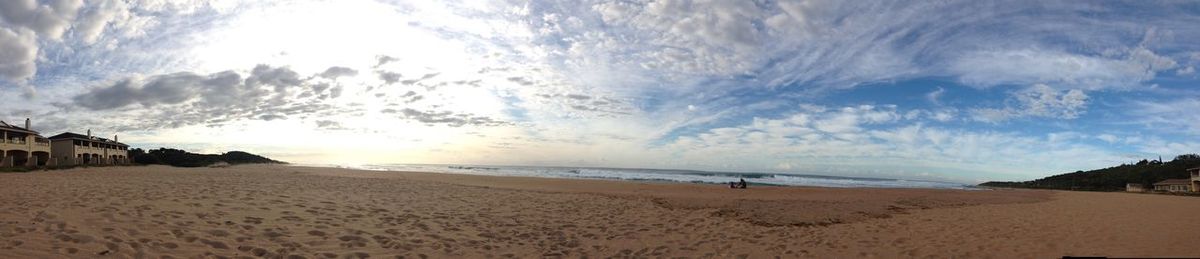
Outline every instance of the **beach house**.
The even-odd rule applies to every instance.
[[[1190,178],[1190,190],[1193,192],[1200,192],[1200,167],[1196,167],[1198,168],[1191,168],[1186,170],[1189,172]]]
[[[61,164],[70,165],[90,164],[97,165],[128,164],[128,145],[118,142],[116,136],[111,139],[101,138],[92,136],[90,128],[85,135],[69,132],[56,135],[49,138],[51,143],[51,149],[55,159],[60,161]]]
[[[1167,179],[1154,184],[1154,191],[1177,192],[1186,192],[1191,191],[1190,186],[1190,179]]]
[[[27,166],[42,166],[50,162],[51,152],[50,141],[42,136],[38,132],[31,129],[31,120],[27,118],[23,127],[12,125],[0,120],[0,155],[0,167]]]

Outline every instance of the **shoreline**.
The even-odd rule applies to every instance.
[[[812,257],[977,257],[1016,258],[1096,255],[1111,256],[1200,256],[1189,243],[1199,237],[1200,222],[1192,220],[1200,205],[1194,199],[1171,196],[1016,190],[975,191],[924,189],[793,187],[762,187],[737,190],[718,185],[421,173],[404,173],[274,165],[245,165],[220,168],[174,168],[161,166],[84,168],[25,174],[0,174],[7,187],[0,190],[0,257],[19,258],[74,257],[157,257],[164,255],[181,257],[296,256],[305,258],[418,257],[524,258],[529,257]]]
[[[679,182],[656,182],[609,179],[560,178],[517,176],[505,176],[403,171],[373,171],[354,169],[343,169],[339,172],[326,171],[319,167],[299,167],[317,171],[316,175],[379,178],[395,178],[408,180],[427,181],[463,186],[552,193],[588,194],[631,199],[651,199],[658,205],[668,209],[715,210],[724,211],[723,216],[750,223],[767,226],[822,226],[860,221],[875,218],[884,218],[906,213],[911,210],[1011,203],[1042,202],[1052,198],[1052,193],[1040,191],[1023,191],[976,194],[979,190],[924,188],[834,187],[806,186],[753,186],[748,189],[730,189],[726,185]],[[804,214],[789,215],[792,210],[805,210]],[[864,191],[871,195],[861,195]]]
[[[752,184],[762,186],[789,186],[843,188],[868,188],[943,189],[976,190],[983,187],[976,185],[940,180],[892,179],[873,177],[854,177],[802,174],[750,172],[730,172],[686,170],[629,168],[538,166],[457,165],[443,164],[397,164],[346,166],[342,165],[302,164],[293,166],[388,172],[418,172],[494,176],[532,177],[543,178],[619,180],[639,182],[671,182],[705,184],[723,184],[740,179],[745,179]],[[600,172],[586,172],[593,169]],[[802,182],[793,182],[800,178]]]

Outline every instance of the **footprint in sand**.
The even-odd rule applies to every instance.
[[[5,248],[6,249],[11,249],[20,246],[25,242],[17,240],[12,240],[11,242],[10,240]]]
[[[80,244],[92,243],[95,239],[91,236],[79,234],[59,234],[55,235],[55,239],[57,239],[64,242],[68,242]]]
[[[370,254],[363,252],[353,252],[355,253],[346,254],[341,257],[344,258],[359,258],[357,259],[369,258],[370,256]]]
[[[340,240],[344,242],[341,245],[348,248],[353,247],[365,247],[368,241],[368,240],[359,236],[351,235],[346,235],[338,238]]]
[[[206,231],[206,233],[212,236],[219,237],[225,237],[229,235],[230,234],[226,231],[217,229],[218,230],[212,230]]]
[[[286,236],[286,234],[282,231],[280,231],[272,229],[267,229],[263,231],[263,235],[269,238],[277,238],[282,236]]]
[[[228,249],[229,247],[224,243],[219,241],[204,239],[199,239],[200,242],[213,248],[218,249]]]

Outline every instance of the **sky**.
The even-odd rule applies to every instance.
[[[237,149],[299,164],[430,163],[617,167],[767,172],[953,181],[1024,180],[1200,151],[1200,77],[1200,1],[756,1],[654,0],[509,1],[299,0],[246,1],[224,0],[0,0],[0,119],[17,125],[32,117],[33,128],[48,136],[67,131],[113,137],[138,148],[173,147],[212,154]]]

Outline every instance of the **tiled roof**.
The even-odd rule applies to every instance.
[[[95,141],[124,146],[129,146],[125,144],[104,138],[97,137],[93,136],[92,138],[88,138],[88,136],[80,134],[69,132],[65,132],[48,138],[51,139],[77,139]]]
[[[0,121],[0,129],[19,132],[35,134],[39,135],[41,134],[35,131],[12,125],[2,121]]]
[[[84,139],[88,139],[88,137],[84,135],[79,134],[70,132],[66,132],[60,134],[49,137],[51,139],[75,138]]]
[[[1168,179],[1155,183],[1154,185],[1158,186],[1159,185],[1185,185],[1190,184],[1190,180],[1188,179]]]

